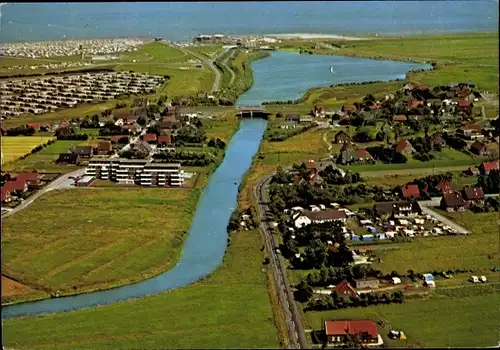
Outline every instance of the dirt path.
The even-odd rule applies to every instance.
[[[192,52],[185,48],[180,46],[176,47],[185,53],[197,58],[207,66],[214,72],[215,76],[211,91],[212,92],[218,91],[220,87],[221,77],[221,73],[213,63],[212,59],[209,58],[209,59],[202,57],[196,53]]]
[[[329,131],[328,129],[323,135],[323,140],[327,146],[328,147],[328,151],[330,151],[332,148],[332,146],[330,142],[329,143],[327,139],[327,135]]]
[[[26,294],[28,292],[32,289],[27,286],[9,278],[2,276],[1,279],[1,296],[4,297],[18,295]]]

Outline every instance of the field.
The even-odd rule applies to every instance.
[[[278,348],[279,342],[274,323],[270,300],[267,288],[267,273],[262,271],[264,254],[259,251],[261,237],[257,230],[239,232],[231,237],[231,242],[222,265],[209,277],[192,285],[157,296],[105,306],[60,314],[11,320],[3,322],[3,341],[6,346],[18,349],[134,348],[230,348]]]
[[[51,292],[59,289],[64,294],[108,288],[141,280],[167,270],[176,262],[179,257],[185,235],[188,230],[201,190],[134,188],[92,188],[50,192],[37,199],[31,206],[2,222],[2,273],[36,289],[42,289]]]
[[[56,165],[55,163],[60,153],[67,152],[69,148],[79,145],[85,145],[92,140],[84,141],[73,141],[59,140],[54,143],[33,154],[22,160],[17,160],[5,165],[3,170],[10,171],[23,171],[35,169],[40,172],[69,172],[75,170],[75,166],[64,166]],[[35,140],[40,140],[40,137],[31,137]],[[20,138],[19,136],[11,138]]]
[[[411,173],[380,176],[376,173],[362,173],[365,183],[372,185],[387,186],[392,186],[403,185],[416,179],[417,178],[432,174],[446,173],[446,170],[442,171],[438,169],[442,168],[431,169],[410,169]],[[451,183],[454,188],[460,189],[467,185],[474,185],[477,181],[476,177],[471,175],[464,175],[462,171],[451,171],[453,177]],[[365,174],[374,174],[368,176]]]
[[[44,144],[50,140],[54,137],[43,136],[39,137],[31,136],[1,136],[1,150],[3,158],[3,164],[13,161],[26,154],[30,152],[34,148],[39,145]]]
[[[381,321],[391,325],[393,329],[403,330],[407,337],[407,341],[388,340],[386,336],[389,332],[388,328],[379,328],[379,332],[384,336],[386,344],[390,347],[432,347],[436,348],[445,347],[478,347],[495,346],[498,342],[498,323],[491,320],[498,320],[500,314],[497,306],[499,289],[498,284],[490,290],[484,291],[487,286],[473,287],[468,287],[470,293],[464,293],[464,289],[436,291],[430,299],[407,300],[403,305],[397,304],[346,309],[323,312],[306,312],[306,327],[320,330],[324,320],[333,319],[370,319],[376,321]]]
[[[500,243],[497,229],[498,221],[498,213],[480,213],[476,214],[471,212],[455,213],[447,213],[441,212],[455,222],[469,229],[472,233],[466,236],[428,237],[415,239],[410,243],[389,244],[377,249],[377,255],[382,259],[382,263],[374,263],[373,267],[388,273],[394,270],[403,273],[410,269],[422,273],[452,269],[477,269],[485,271],[498,266],[498,247]],[[495,257],[491,260],[488,255]]]
[[[225,142],[228,143],[235,132],[238,128],[239,123],[236,115],[236,111],[232,110],[222,113],[218,113],[215,118],[211,119],[204,119],[203,122],[205,134],[209,141],[211,137],[215,139],[219,138]]]

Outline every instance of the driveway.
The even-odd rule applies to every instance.
[[[440,206],[440,201],[441,197],[435,197],[430,200],[426,201],[419,201],[418,203],[424,213],[430,215],[459,233],[464,234],[470,234],[471,232],[465,228],[459,225],[447,218],[438,213],[431,208]]]

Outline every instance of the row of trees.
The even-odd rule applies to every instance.
[[[281,129],[277,129],[269,131],[266,131],[265,138],[272,142],[279,142],[284,141],[291,137],[295,136],[308,130],[309,130],[315,126],[314,124],[307,124],[309,125],[299,126],[295,127],[297,128]]]
[[[219,138],[213,139],[215,138],[211,138],[208,143],[208,147],[212,147],[217,148],[223,150],[226,148],[226,143]]]
[[[366,307],[372,305],[388,304],[395,303],[400,304],[404,302],[405,295],[403,291],[397,291],[392,293],[384,293],[380,294],[374,293],[363,293],[356,297],[350,297],[348,298],[340,296],[335,292],[328,296],[322,295],[309,302],[304,311],[319,311],[340,309],[352,307]]]
[[[498,170],[491,170],[488,174],[484,175],[480,175],[477,180],[477,186],[481,187],[483,189],[484,193],[490,194],[494,194],[498,193],[500,186],[500,171]]]
[[[65,127],[63,128],[59,128],[55,133],[57,140],[86,140],[89,138],[88,134],[83,134],[75,132],[77,131],[72,127]]]
[[[319,172],[319,174],[327,184],[336,185],[341,185],[352,184],[356,183],[363,182],[363,180],[359,173],[346,172],[343,177],[342,173],[331,165],[329,165],[325,168]]]
[[[34,135],[36,131],[33,127],[25,125],[21,125],[23,126],[19,126],[7,129],[6,134],[8,136],[17,136],[21,135],[26,136],[32,136]]]
[[[216,156],[209,153],[194,152],[184,151],[179,151],[178,150],[171,152],[165,152],[154,154],[153,158],[160,160],[167,163],[179,163],[185,166],[205,166],[212,163],[216,161]]]

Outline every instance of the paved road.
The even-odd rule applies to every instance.
[[[423,212],[427,214],[432,216],[440,221],[444,224],[450,226],[451,228],[459,233],[466,234],[470,234],[471,232],[465,228],[459,225],[447,218],[438,213],[431,208],[440,206],[441,197],[434,197],[430,200],[426,201],[420,201],[418,202]]]
[[[264,235],[266,245],[269,253],[270,267],[272,268],[277,288],[279,303],[283,309],[289,334],[289,348],[299,348],[306,349],[308,346],[298,310],[288,281],[284,264],[283,257],[275,251],[278,246],[279,246],[266,219],[266,214],[269,210],[266,200],[266,189],[274,173],[262,179],[254,188],[254,197],[258,204],[258,208],[260,219],[260,227]]]
[[[233,69],[227,64],[229,59],[233,59],[236,52],[236,50],[233,50],[230,55],[228,55],[224,61],[222,63],[229,71],[231,74],[231,78],[228,85],[231,86],[232,86],[236,77],[236,75]]]

